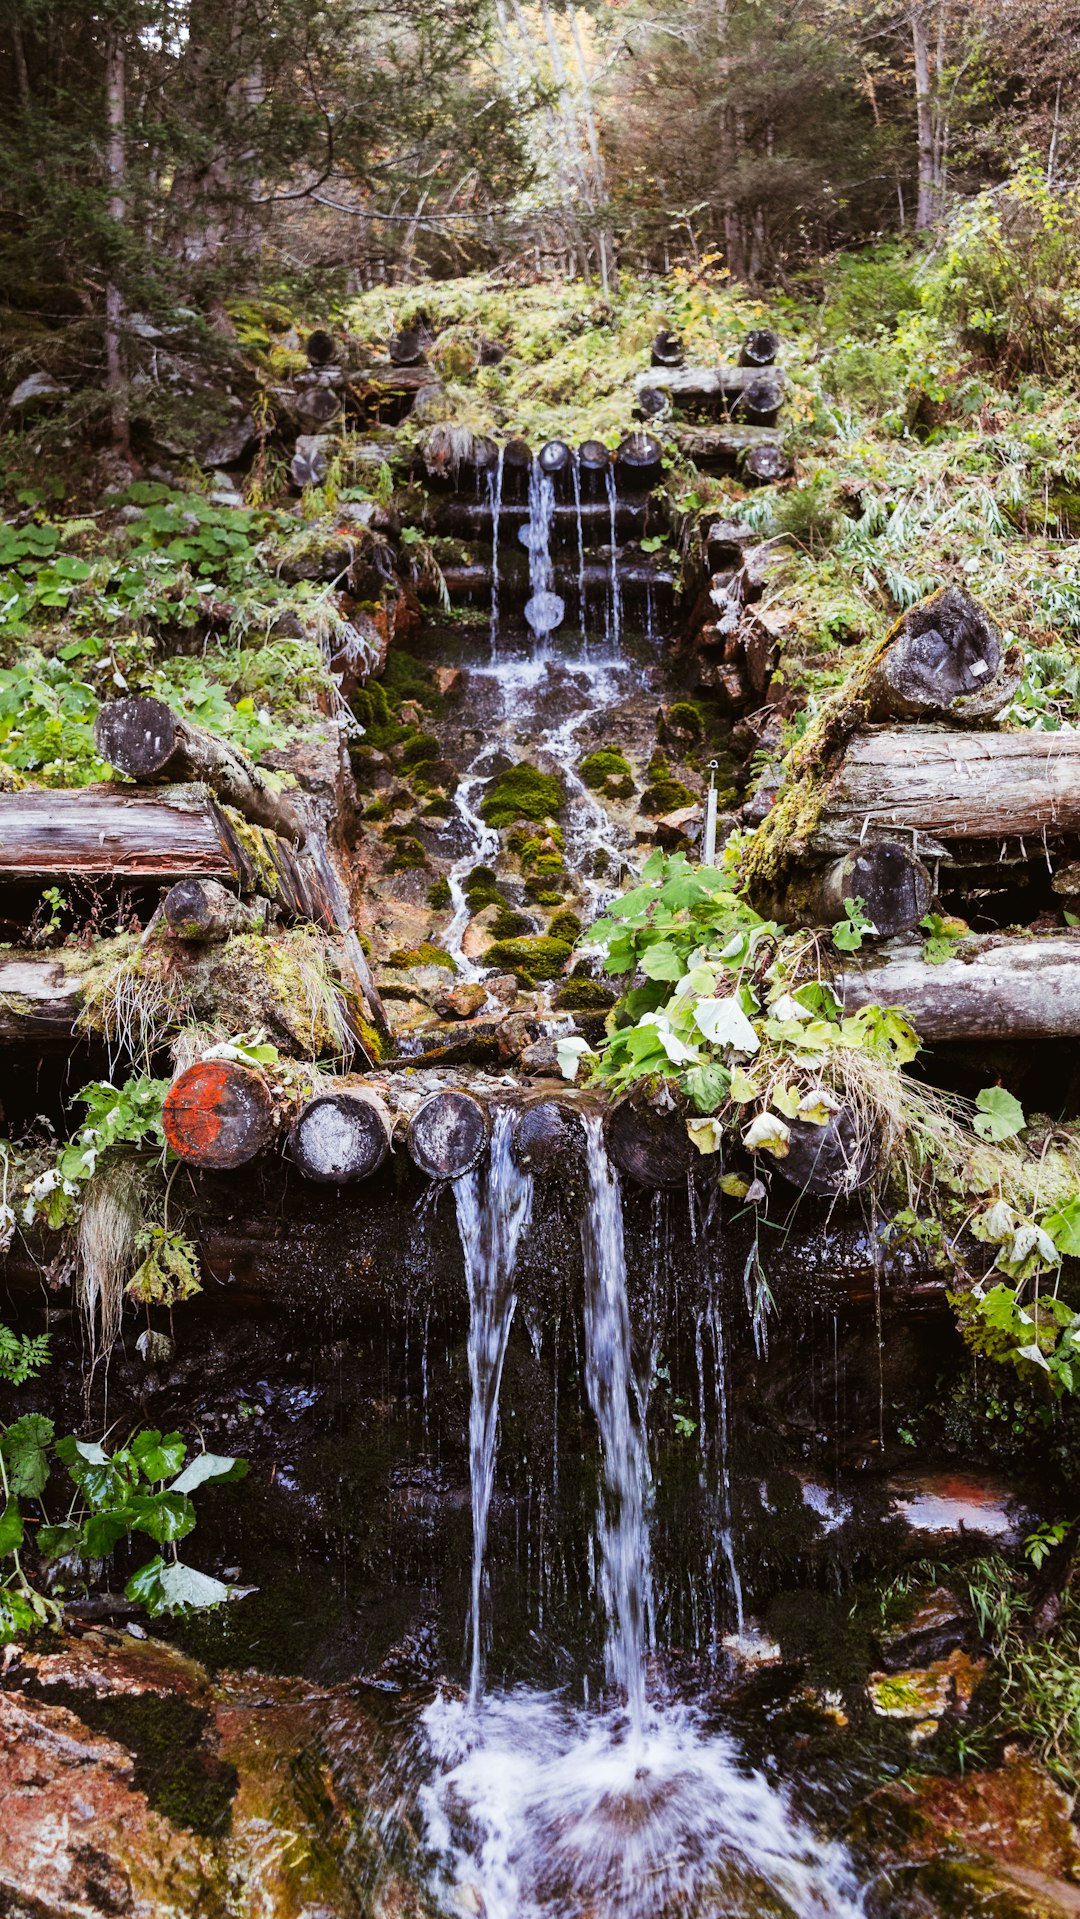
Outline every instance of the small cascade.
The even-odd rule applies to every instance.
[[[719,1540],[728,1570],[736,1614],[736,1633],[741,1640],[745,1630],[745,1611],[743,1589],[735,1551],[730,1465],[729,1457],[730,1435],[727,1366],[723,1326],[714,1287],[710,1286],[708,1316],[713,1348],[717,1418],[717,1432],[721,1518]]]
[[[529,557],[530,598],[524,609],[525,618],[539,640],[544,641],[563,621],[565,610],[564,601],[553,591],[554,567],[551,555],[551,536],[555,507],[555,489],[553,480],[543,470],[539,462],[534,459],[530,470],[529,487],[529,519],[521,534]]]
[[[606,1658],[608,1677],[624,1692],[634,1738],[641,1738],[645,1709],[645,1649],[651,1604],[649,1538],[645,1507],[647,1462],[644,1436],[635,1417],[630,1323],[620,1184],[606,1151],[601,1118],[585,1117],[588,1195],[582,1222],[585,1287],[586,1384],[600,1432],[603,1461],[603,1487],[599,1504],[597,1530],[601,1553],[601,1588],[608,1615]]]
[[[505,448],[500,444],[494,469],[489,467],[486,472],[486,484],[491,517],[492,555],[492,574],[490,624],[490,637],[492,652],[497,649],[499,634],[499,537],[504,478]]]
[[[519,1242],[532,1214],[533,1177],[519,1170],[510,1152],[512,1110],[500,1106],[494,1115],[488,1165],[453,1182],[458,1225],[464,1255],[469,1304],[468,1358],[471,1390],[469,1433],[473,1547],[469,1628],[471,1648],[469,1698],[473,1706],[479,1699],[482,1675],[482,1606],[485,1550],[496,1459],[500,1384],[509,1336],[517,1301],[512,1282]]]
[[[613,650],[619,652],[622,636],[622,596],[619,569],[619,550],[617,536],[617,495],[614,468],[610,463],[605,470],[605,481],[609,510],[610,532],[610,639]]]
[[[576,457],[572,464],[572,481],[575,511],[578,566],[579,625],[584,640],[587,633],[587,618],[585,572],[585,551],[582,509],[581,474],[579,461]]]

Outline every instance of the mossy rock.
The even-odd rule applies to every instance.
[[[661,816],[692,805],[696,802],[697,796],[679,779],[669,776],[653,780],[643,794],[640,803],[641,811],[650,816]]]
[[[581,938],[582,926],[580,918],[568,909],[564,909],[553,916],[547,927],[547,935],[553,938],[567,940],[572,944]]]
[[[695,741],[701,741],[705,733],[705,719],[702,710],[696,703],[688,701],[678,701],[666,710],[664,717],[664,731],[687,737]]]
[[[427,897],[429,906],[436,910],[441,910],[449,907],[452,903],[452,897],[449,882],[445,877],[441,876],[429,887]]]
[[[534,922],[525,914],[514,909],[504,902],[500,901],[498,911],[492,923],[491,931],[496,941],[503,941],[531,934]]]
[[[433,943],[425,941],[414,949],[395,949],[389,956],[387,964],[392,967],[404,969],[427,965],[444,967],[452,972],[457,972],[456,963],[450,954]]]
[[[399,872],[428,865],[428,857],[421,843],[412,835],[403,831],[399,836],[395,836],[393,843],[394,851],[387,868],[388,872]]]
[[[525,970],[533,980],[550,980],[560,975],[573,949],[567,941],[544,936],[510,938],[499,940],[487,949],[483,957],[486,965],[517,973]]]
[[[633,769],[623,753],[618,748],[607,746],[596,750],[582,761],[579,770],[581,779],[590,790],[602,792],[609,798],[628,798],[634,791]]]
[[[564,805],[566,796],[561,781],[554,775],[546,774],[526,762],[507,769],[496,777],[480,808],[481,815],[487,824],[496,827],[511,826],[520,821],[544,822],[558,814]]]
[[[616,994],[601,982],[585,978],[571,978],[559,989],[554,999],[554,1005],[559,1010],[577,1012],[589,1012],[609,1009],[615,1002]]]
[[[487,866],[481,865],[472,869],[465,879],[463,888],[470,910],[474,913],[481,910],[485,905],[502,903],[502,897],[494,870]]]
[[[418,731],[401,746],[398,757],[402,766],[416,767],[437,760],[441,757],[440,741],[433,735]]]

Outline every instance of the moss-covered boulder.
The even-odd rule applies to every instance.
[[[651,759],[648,770],[649,783],[641,798],[641,811],[652,817],[658,817],[695,804],[697,797],[683,782],[672,774],[666,758],[658,753]]]
[[[573,949],[569,942],[543,935],[532,937],[522,937],[500,940],[488,947],[484,956],[486,964],[517,974],[527,974],[531,980],[548,980],[559,977]]]
[[[625,755],[617,747],[605,746],[588,755],[581,763],[579,771],[583,783],[589,788],[612,798],[628,798],[634,791],[633,770]]]
[[[479,810],[486,824],[496,827],[510,826],[521,820],[541,823],[557,816],[565,803],[566,796],[562,783],[557,776],[545,773],[524,762],[502,772],[496,777]]]
[[[560,987],[554,998],[554,1005],[558,1010],[576,1012],[594,1012],[609,1009],[615,1002],[616,994],[601,982],[585,978],[572,978]]]

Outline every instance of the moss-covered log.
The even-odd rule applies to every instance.
[[[1022,672],[1022,655],[1019,647],[1007,654],[998,628],[981,607],[962,589],[950,587],[909,609],[896,626],[870,672],[866,690],[867,717],[873,721],[945,718],[958,723],[977,724],[993,719],[1005,709],[1018,687]]]
[[[290,800],[274,789],[246,753],[185,720],[157,698],[131,696],[103,705],[95,721],[94,734],[99,753],[116,770],[142,785],[174,784],[191,781],[202,782],[247,819],[297,844],[304,838],[304,825]]]
[[[737,473],[752,450],[769,445],[782,452],[782,432],[776,428],[727,422],[720,424],[676,426],[671,432],[671,436],[681,454],[703,469]]]
[[[341,1185],[367,1178],[378,1170],[390,1153],[393,1125],[391,1114],[382,1099],[371,1089],[345,1086],[321,1093],[301,1107],[289,1134],[289,1154],[306,1177],[319,1183]]]
[[[697,406],[707,407],[739,401],[759,380],[766,379],[778,389],[781,400],[783,396],[783,375],[777,370],[749,364],[740,366],[693,367],[685,366],[671,368],[655,367],[636,377],[636,390],[655,389],[669,394],[673,403],[678,407]]]
[[[954,958],[930,965],[919,945],[904,945],[879,953],[867,964],[848,963],[837,987],[849,1011],[874,1002],[904,1009],[924,1041],[1022,1040],[1080,1037],[1080,932],[1022,937],[997,935],[965,940]]]

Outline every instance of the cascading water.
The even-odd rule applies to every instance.
[[[470,1416],[470,1471],[473,1542],[469,1633],[471,1646],[469,1700],[474,1706],[479,1698],[482,1672],[482,1613],[484,1561],[496,1458],[500,1384],[516,1299],[512,1281],[519,1243],[532,1213],[533,1177],[517,1168],[511,1152],[511,1111],[502,1106],[494,1114],[489,1162],[484,1172],[474,1171],[453,1183],[458,1225],[464,1255],[470,1314],[468,1353],[471,1393]]]
[[[499,633],[499,539],[504,477],[505,449],[500,445],[494,470],[488,469],[486,479],[489,507],[491,515],[492,547],[492,580],[490,622],[489,632],[492,651],[497,649]]]
[[[542,469],[539,461],[534,459],[530,470],[529,489],[529,519],[521,533],[529,555],[530,598],[524,609],[525,619],[542,642],[561,624],[565,613],[564,601],[553,591],[554,571],[550,548],[555,506],[555,490],[553,481]]]
[[[609,463],[605,471],[605,480],[609,511],[610,543],[610,634],[612,647],[617,651],[621,645],[622,627],[622,597],[619,570],[619,551],[617,535],[617,496],[614,467]]]
[[[578,566],[579,623],[583,639],[587,636],[587,619],[585,573],[585,551],[582,509],[581,478],[579,461],[575,458],[572,463],[572,479],[575,513]]]
[[[588,1174],[588,1199],[582,1221],[585,1287],[586,1384],[601,1437],[604,1491],[599,1504],[598,1533],[601,1552],[601,1589],[608,1617],[606,1660],[608,1676],[625,1696],[634,1740],[640,1740],[644,1721],[646,1632],[650,1606],[649,1539],[645,1510],[647,1460],[644,1439],[634,1415],[630,1324],[620,1185],[606,1151],[601,1120],[595,1116],[584,1117]]]
[[[601,1587],[608,1610],[608,1668],[624,1698],[589,1711],[556,1694],[519,1689],[471,1704],[444,1692],[423,1714],[420,1762],[426,1777],[414,1794],[424,1850],[434,1861],[427,1888],[438,1912],[483,1914],[485,1919],[761,1919],[860,1919],[865,1910],[843,1847],[818,1839],[782,1792],[746,1766],[733,1739],[693,1707],[648,1698],[645,1681],[649,1578],[645,1437],[636,1414],[619,1182],[607,1158],[601,1122],[587,1119],[588,1197],[582,1235],[585,1268],[586,1383],[600,1433],[602,1458],[597,1525],[602,1564]],[[411,1824],[413,1812],[399,1801],[396,1814]],[[467,1220],[480,1219],[466,1198]]]

